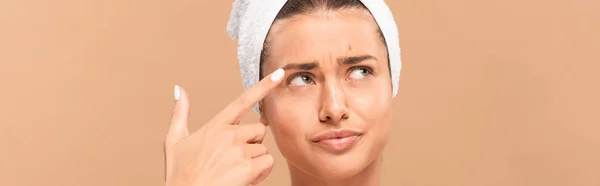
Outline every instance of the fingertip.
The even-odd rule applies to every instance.
[[[178,85],[174,85],[174,100],[177,101],[178,101],[180,97],[181,91],[180,87]]]
[[[279,68],[270,75],[270,79],[275,82],[276,82],[282,79],[282,78],[285,74],[285,72],[283,68]]]
[[[183,106],[188,106],[188,98],[187,93],[185,90],[185,89],[178,85],[175,85],[174,88],[174,98],[176,102],[176,107]]]
[[[188,135],[187,123],[189,111],[189,103],[186,91],[181,87],[175,84],[174,89],[174,97],[176,101],[172,113],[170,127],[169,131],[168,138],[174,138],[170,141],[177,141],[182,138]]]

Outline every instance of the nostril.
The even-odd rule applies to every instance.
[[[326,118],[321,118],[320,121],[323,122],[327,122],[331,120],[331,117],[329,116],[324,117]]]

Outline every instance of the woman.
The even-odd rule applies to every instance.
[[[271,127],[278,146],[288,162],[293,186],[344,185],[378,185],[382,150],[387,142],[392,116],[392,100],[396,91],[399,72],[399,51],[389,49],[387,40],[370,10],[360,0],[288,0],[281,8],[268,30],[260,56],[259,74],[268,74],[234,101],[197,131],[189,134],[187,129],[188,97],[183,88],[175,87],[175,107],[169,132],[165,140],[166,170],[167,185],[172,186],[200,185],[205,186],[238,186],[260,183],[269,173],[273,165],[273,159],[261,142],[265,135],[267,126]],[[239,125],[239,118],[250,110],[258,102],[260,123]]]

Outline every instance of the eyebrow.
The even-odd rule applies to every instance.
[[[359,56],[355,56],[339,58],[337,60],[339,64],[350,65],[359,63],[366,60],[373,60],[378,61],[376,60],[378,59],[371,55],[363,55]]]
[[[371,55],[360,55],[362,56],[358,56],[342,57],[337,59],[338,64],[343,65],[350,65],[359,63],[366,60],[373,60],[377,61],[377,58]],[[302,70],[306,71],[311,70],[318,67],[318,62],[314,61],[313,62],[303,63],[297,63],[289,64],[283,67],[284,70],[294,69],[295,70]]]
[[[292,69],[297,70],[304,70],[306,71],[311,70],[319,66],[317,62],[310,62],[308,63],[299,63],[289,64],[283,67],[284,70]]]

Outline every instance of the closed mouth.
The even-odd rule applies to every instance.
[[[349,130],[334,130],[326,132],[319,134],[311,140],[313,143],[323,148],[328,151],[335,153],[341,153],[346,151],[352,148],[357,141],[361,139],[363,133],[357,131]]]
[[[318,142],[322,140],[330,140],[341,139],[349,137],[358,136],[362,136],[362,133],[355,130],[342,129],[340,130],[333,130],[324,132],[312,138],[311,142]]]

